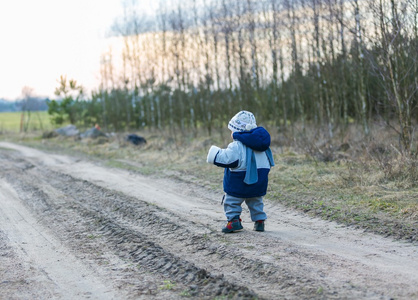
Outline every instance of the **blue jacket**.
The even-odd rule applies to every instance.
[[[216,146],[212,146],[208,153],[207,162],[215,164],[217,166],[225,168],[223,184],[225,193],[235,197],[244,198],[256,197],[265,195],[267,191],[268,181],[268,176],[271,166],[275,166],[270,148],[270,134],[262,127],[258,127],[250,131],[242,132],[234,132],[233,137],[234,141],[228,145],[227,149],[222,149]]]

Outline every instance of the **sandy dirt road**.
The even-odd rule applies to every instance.
[[[227,235],[220,233],[225,218],[220,204],[221,192],[213,193],[203,187],[165,178],[147,177],[124,170],[112,169],[74,157],[48,154],[37,150],[0,141],[0,299],[282,299],[418,299],[418,245],[396,241],[330,222],[312,218],[280,206],[266,199],[266,210],[269,216],[266,233],[253,232],[248,211],[243,212],[244,231]]]

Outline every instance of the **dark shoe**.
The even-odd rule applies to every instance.
[[[237,231],[243,229],[243,227],[241,223],[242,220],[238,218],[239,219],[233,219],[229,221],[228,222],[227,224],[222,230],[223,233],[231,233],[235,231]]]
[[[264,221],[265,220],[258,220],[260,221],[256,221],[254,225],[254,231],[257,231],[264,232],[264,226],[265,228]]]

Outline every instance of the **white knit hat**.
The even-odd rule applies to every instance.
[[[228,128],[233,132],[240,132],[249,131],[257,127],[256,122],[255,116],[251,112],[247,111],[241,111],[235,115],[229,122],[228,124]]]

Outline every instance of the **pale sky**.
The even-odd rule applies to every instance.
[[[34,96],[46,96],[54,98],[54,91],[60,75],[66,75],[68,79],[74,79],[90,92],[92,88],[99,86],[100,55],[109,49],[110,41],[108,37],[109,30],[116,18],[123,16],[123,5],[121,0],[0,0],[0,99],[13,100],[20,97],[24,86],[32,87]],[[151,11],[151,7],[159,0],[137,0],[138,5]]]

